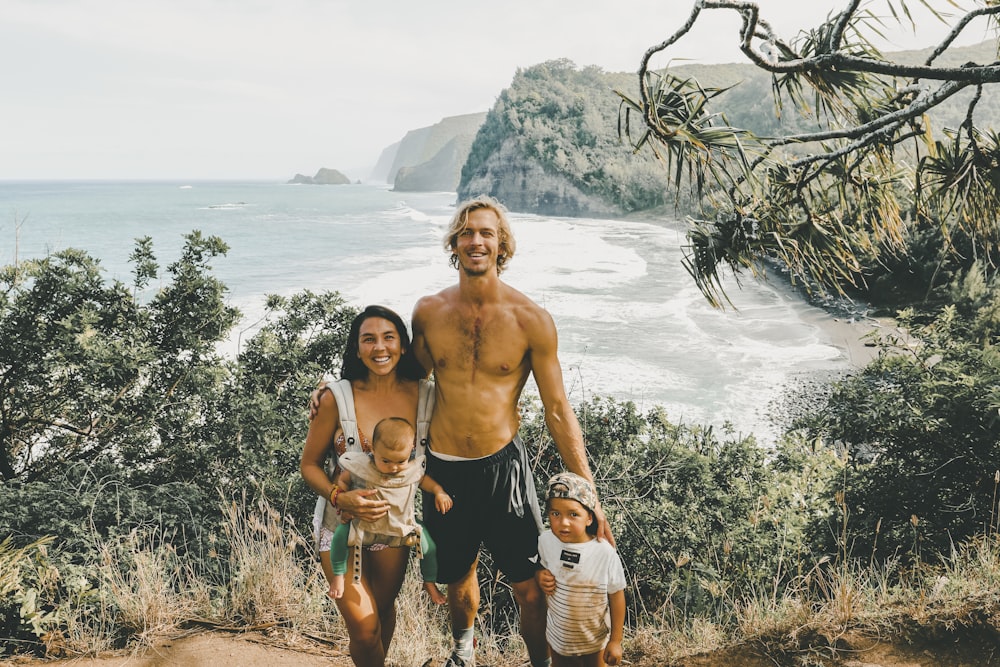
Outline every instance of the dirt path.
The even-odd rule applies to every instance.
[[[301,645],[276,644],[274,639],[256,633],[238,634],[211,632],[198,632],[162,642],[140,654],[127,654],[54,660],[31,660],[15,659],[2,663],[20,667],[216,667],[236,666],[251,667],[352,667],[352,662],[345,652],[332,647],[325,647],[320,643],[303,640]]]
[[[123,654],[54,660],[12,659],[0,663],[16,667],[352,667],[352,662],[340,648],[308,638],[277,637],[256,633],[229,633],[202,631],[164,641],[141,654]],[[889,642],[857,635],[836,638],[835,647],[816,648],[807,654],[766,655],[759,649],[747,646],[681,659],[675,667],[779,667],[806,664],[829,667],[1000,667],[1000,649],[995,636],[954,636],[934,644],[913,645]],[[624,667],[664,667],[657,660],[632,657]],[[403,665],[390,663],[390,667],[422,667],[418,665]],[[508,665],[521,665],[516,660]]]

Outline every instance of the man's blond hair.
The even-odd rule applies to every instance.
[[[458,237],[467,226],[469,214],[474,211],[484,209],[491,210],[496,214],[498,221],[498,237],[499,245],[497,261],[497,271],[498,275],[502,272],[515,253],[516,243],[510,226],[507,208],[495,198],[484,194],[464,202],[460,205],[449,223],[449,227],[444,238],[444,248],[451,253],[450,263],[455,269],[459,268],[459,261],[458,256],[455,252]]]

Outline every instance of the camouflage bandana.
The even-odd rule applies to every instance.
[[[548,483],[547,499],[564,498],[577,501],[592,513],[598,502],[597,493],[592,483],[580,476],[570,472],[564,472],[554,475]]]

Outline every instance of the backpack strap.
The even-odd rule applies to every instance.
[[[416,456],[423,456],[429,443],[429,427],[435,401],[435,386],[432,380],[420,380],[418,386],[418,403],[417,408],[416,443],[415,452]]]
[[[348,379],[335,380],[332,376],[326,375],[323,379],[326,387],[330,389],[337,403],[339,415],[346,442],[346,451],[361,451],[361,447],[351,385]],[[420,380],[418,384],[418,395],[415,456],[420,456],[424,455],[429,442],[429,427],[435,401],[435,386],[432,380]]]
[[[352,389],[349,380],[344,379],[338,380],[330,374],[325,374],[319,386],[330,390],[336,401],[346,444],[345,451],[362,451],[359,438]],[[340,518],[327,498],[321,496],[317,498],[313,517],[315,545],[319,550],[319,528],[324,527],[329,530],[335,530],[340,524]],[[330,454],[327,460],[327,474],[331,481],[335,479],[337,464],[337,452],[330,442]]]
[[[336,401],[338,408],[339,417],[345,438],[346,446],[345,451],[361,451],[361,446],[357,424],[352,388],[349,380],[342,379],[331,382],[327,382],[326,386],[330,389]]]

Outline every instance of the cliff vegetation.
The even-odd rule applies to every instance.
[[[664,170],[649,155],[636,155],[629,146],[619,140],[616,129],[619,101],[614,88],[630,84],[631,75],[607,73],[597,67],[578,68],[569,60],[554,60],[517,71],[509,88],[502,91],[475,138],[458,187],[459,199],[482,193],[492,194],[513,210],[552,215],[619,215],[664,204]]]
[[[616,216],[670,205],[690,213],[698,208],[698,199],[685,188],[693,183],[687,169],[670,169],[649,150],[635,151],[620,136],[620,93],[634,97],[639,84],[635,73],[609,73],[596,66],[580,67],[562,58],[519,70],[487,115],[470,148],[457,188],[460,199],[486,192],[498,198],[512,210],[549,215],[584,216]],[[668,69],[679,80],[696,79],[703,88],[724,90],[713,102],[727,125],[761,135],[815,131],[823,119],[814,112],[798,109],[784,92],[780,111],[775,105],[771,76],[751,64],[681,65]],[[928,122],[940,131],[961,126],[973,91],[966,91],[943,102],[929,113]],[[991,60],[996,47],[994,41],[973,46],[954,48],[939,57],[944,67]],[[985,87],[978,107],[984,127],[1000,123],[1000,91]],[[898,62],[915,63],[925,61],[931,49],[892,53]]]

